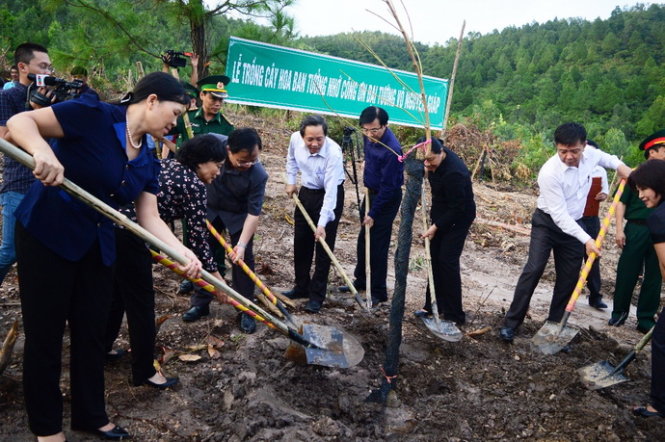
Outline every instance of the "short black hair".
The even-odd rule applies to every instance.
[[[223,162],[226,158],[226,153],[225,144],[221,139],[214,135],[210,134],[203,134],[195,137],[185,142],[178,150],[175,157],[180,163],[196,172],[198,165],[211,161],[218,162]]]
[[[665,197],[665,160],[653,159],[640,164],[629,176],[628,181],[629,186],[635,191],[639,188],[651,188],[655,193]],[[661,204],[665,200],[661,197]]]
[[[86,68],[82,66],[78,65],[71,70],[70,75],[74,76],[77,75],[88,77],[88,72]]]
[[[48,50],[43,46],[35,43],[28,42],[18,45],[14,53],[14,62],[17,66],[20,62],[25,63],[29,63],[34,57],[34,52],[39,52],[48,53]]]
[[[375,106],[371,106],[364,109],[361,113],[359,119],[359,123],[360,125],[372,123],[376,119],[378,119],[380,124],[384,127],[388,122],[389,117],[387,112],[382,108]]]
[[[160,101],[171,101],[186,105],[190,104],[190,99],[179,80],[167,73],[163,72],[152,72],[141,78],[135,86],[132,92],[126,95],[120,100],[120,104],[127,105],[140,102],[146,99],[150,94],[155,94]]]
[[[257,131],[252,128],[240,128],[230,132],[228,139],[228,148],[233,153],[237,153],[241,151],[253,152],[255,146],[258,146],[260,151],[262,148],[262,141]]]
[[[432,153],[436,154],[440,154],[443,150],[444,145],[442,140],[432,137],[429,149]],[[425,142],[426,138],[425,137],[421,137],[417,140],[417,144],[419,144]]]
[[[587,134],[586,130],[581,124],[570,122],[561,125],[554,131],[554,138],[555,144],[558,144],[566,146],[573,146],[579,143],[585,143],[587,140]]]
[[[306,127],[311,126],[322,126],[325,137],[328,133],[328,126],[326,120],[321,116],[316,114],[312,114],[305,117],[302,121],[299,129],[301,136],[304,136],[305,131]]]

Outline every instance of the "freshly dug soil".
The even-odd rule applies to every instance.
[[[386,405],[365,402],[370,391],[381,385],[390,303],[379,306],[370,316],[359,309],[351,297],[334,290],[343,281],[331,270],[328,299],[319,315],[304,314],[301,301],[295,311],[301,321],[336,326],[355,336],[365,349],[365,357],[357,366],[343,370],[302,364],[284,358],[290,340],[260,324],[256,334],[244,335],[238,330],[236,313],[231,306],[212,305],[211,315],[196,323],[184,324],[178,315],[188,308],[188,297],[175,295],[179,280],[165,269],[154,266],[158,316],[172,313],[159,330],[157,356],[168,355],[163,367],[168,376],[180,376],[179,386],[167,391],[131,386],[129,357],[108,365],[106,372],[107,410],[112,420],[128,429],[137,440],[198,440],[221,441],[260,440],[316,441],[321,440],[598,440],[664,440],[665,419],[633,417],[631,407],[648,402],[650,375],[650,346],[625,371],[631,381],[604,390],[590,391],[581,384],[576,369],[605,359],[616,365],[639,339],[633,315],[621,329],[606,327],[609,312],[593,310],[582,296],[570,321],[582,329],[568,350],[549,357],[531,349],[530,341],[546,316],[553,283],[553,268],[548,268],[532,300],[530,314],[512,346],[501,342],[496,333],[525,260],[529,237],[478,222],[473,227],[462,260],[465,309],[469,318],[462,331],[469,332],[491,327],[488,332],[450,344],[432,335],[411,313],[422,306],[426,281],[422,244],[416,240],[412,251],[400,369],[395,388]],[[272,290],[288,290],[293,282],[291,204],[284,192],[283,162],[290,131],[274,128],[250,115],[236,115],[236,124],[258,127],[266,143],[261,157],[271,176],[256,246],[258,273]],[[27,427],[21,384],[22,335],[16,346],[11,364],[0,377],[0,440],[34,440]],[[536,199],[533,193],[502,192],[483,184],[475,184],[480,219],[527,226]],[[353,188],[348,182],[346,204],[335,253],[349,274],[353,271],[358,226]],[[0,338],[4,338],[14,319],[21,318],[16,277],[13,271],[0,289]],[[87,434],[69,431],[68,339],[63,352],[62,390],[65,403],[64,426],[70,441],[91,440]],[[603,288],[612,295],[617,254],[610,234],[602,262]],[[127,332],[124,326],[117,346],[127,348]],[[392,244],[388,287],[393,285]]]

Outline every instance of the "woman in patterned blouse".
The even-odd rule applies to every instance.
[[[123,355],[125,351],[111,349],[121,326],[123,311],[127,314],[132,360],[132,378],[134,385],[147,385],[162,389],[172,386],[178,382],[178,378],[167,378],[153,367],[153,362],[156,332],[155,327],[155,308],[152,275],[152,259],[144,241],[124,229],[116,229],[118,264],[116,268],[114,298],[106,334],[107,359],[114,360]],[[221,279],[209,247],[206,223],[206,187],[219,173],[226,156],[226,149],[221,139],[214,135],[202,135],[189,140],[180,148],[175,159],[163,159],[159,178],[160,190],[157,196],[160,219],[168,223],[176,219],[183,219],[189,238],[189,246],[202,262],[204,269]],[[216,293],[219,302],[226,302],[226,297],[221,293]]]

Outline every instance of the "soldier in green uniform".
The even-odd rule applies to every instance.
[[[659,264],[646,223],[647,218],[653,209],[647,208],[634,191],[626,187],[616,211],[616,244],[623,249],[618,263],[612,314],[608,324],[612,326],[622,326],[629,314],[632,295],[640,273],[644,268],[644,275],[637,306],[637,329],[645,334],[655,323],[654,317],[659,306],[660,297],[661,279]],[[639,146],[647,160],[658,159],[665,160],[665,130],[661,130],[646,138]],[[624,217],[627,221],[624,227]]]
[[[235,128],[222,114],[221,109],[224,99],[228,97],[226,86],[230,81],[229,77],[222,75],[213,75],[201,79],[197,84],[200,90],[199,97],[201,101],[201,108],[187,112],[192,130],[194,136],[201,134],[213,133],[227,135]],[[179,118],[177,122],[176,131],[180,136],[179,139],[183,142],[189,139],[183,118]]]

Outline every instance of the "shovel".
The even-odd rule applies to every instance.
[[[596,390],[616,385],[627,381],[630,379],[624,375],[625,368],[635,359],[637,355],[646,345],[651,339],[655,326],[649,330],[649,331],[636,345],[632,351],[614,368],[609,361],[603,361],[583,367],[578,370],[581,380],[585,387],[591,390]]]
[[[301,360],[300,354],[304,352],[304,361],[309,364],[340,368],[348,368],[356,365],[363,359],[364,350],[355,338],[332,327],[309,324],[300,327],[301,333],[290,327],[258,308],[259,314],[247,306],[230,296],[229,301],[235,308],[274,329],[281,332],[298,344],[298,350],[294,351],[291,347],[287,350],[287,358]],[[185,276],[175,263],[151,250],[151,254],[156,261],[180,275]],[[209,292],[214,294],[216,285],[210,284],[206,280],[200,278],[189,280]],[[226,294],[231,296],[234,294],[241,298],[252,308],[252,303],[229,287],[222,281],[214,280],[222,286],[226,286]]]
[[[425,239],[425,259],[427,266],[428,275],[430,304],[432,309],[432,316],[420,316],[426,327],[436,336],[448,342],[457,342],[461,340],[463,336],[461,332],[452,321],[441,320],[439,316],[438,308],[434,283],[433,271],[431,263],[430,240],[427,236]],[[425,186],[423,185],[421,194],[422,210],[422,218],[425,231],[429,228],[427,221],[427,215]]]
[[[580,331],[576,328],[567,326],[567,323],[578,299],[583,289],[589,273],[594,262],[597,257],[595,253],[591,253],[588,257],[586,263],[581,272],[575,288],[566,307],[563,318],[560,323],[547,321],[532,339],[531,346],[545,354],[551,355],[555,354],[565,347]],[[626,184],[626,180],[622,178],[607,214],[603,220],[602,226],[598,235],[595,241],[596,246],[600,249],[615,210]]]
[[[369,312],[368,304],[371,304],[371,298],[370,291],[366,291],[366,294],[369,300],[366,302],[361,298],[358,292],[332,251],[324,239],[319,238],[318,241],[331,260],[338,273],[343,279],[349,288],[359,306]],[[296,205],[313,231],[316,232],[316,227],[313,221],[300,201],[296,193],[293,194],[293,199]]]
[[[350,347],[343,345],[347,335],[341,331],[334,329],[328,335],[332,338],[327,340],[314,330],[307,336],[307,332],[301,334],[296,330],[275,318],[257,305],[236,292],[223,282],[219,280],[203,269],[201,274],[205,280],[216,288],[224,292],[235,301],[240,310],[254,313],[255,317],[264,319],[274,328],[302,346],[312,354],[308,358],[308,363],[343,368],[353,366],[349,363],[362,360],[365,351],[358,345],[361,356],[345,354],[344,349]],[[169,245],[152,234],[145,229],[85,190],[66,178],[59,187],[119,225],[134,233],[157,250],[161,250],[172,257],[181,264],[187,264],[188,260]],[[0,139],[0,151],[32,170],[34,166],[34,160],[29,154],[3,139]],[[354,340],[350,337],[346,340]]]
[[[369,311],[372,307],[371,290],[371,255],[370,232],[371,228],[369,224],[365,224],[364,228],[365,230],[365,269],[366,285],[365,283],[366,291],[366,298],[367,308]],[[370,199],[369,190],[366,186],[365,191],[365,213],[367,217],[370,210]]]

